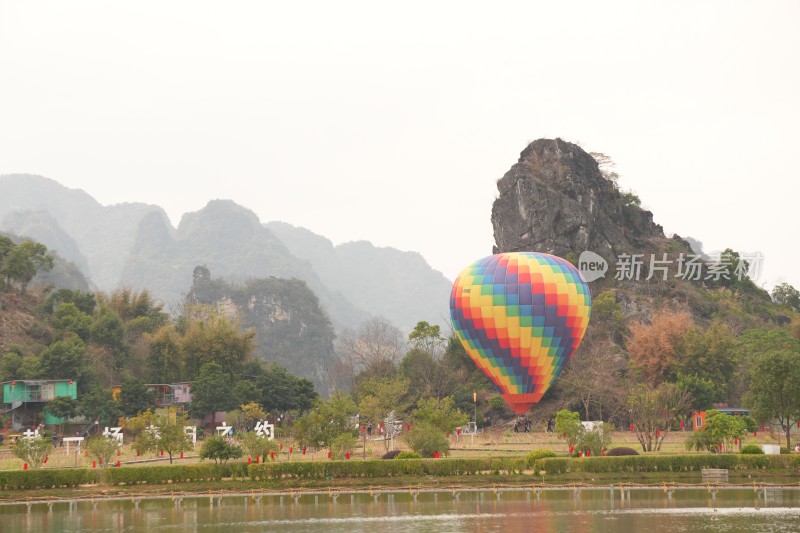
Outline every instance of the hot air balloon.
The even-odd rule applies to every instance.
[[[475,261],[460,273],[453,286],[450,303],[451,317],[454,328],[469,356],[490,379],[509,406],[518,414],[522,414],[541,399],[581,343],[589,321],[591,306],[591,295],[587,285],[576,268],[566,260],[546,253],[516,252],[498,254]]]

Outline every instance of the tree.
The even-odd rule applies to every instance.
[[[91,338],[93,342],[106,348],[110,351],[112,366],[115,371],[122,369],[129,353],[124,337],[124,327],[122,321],[117,313],[111,308],[106,306],[102,306],[93,323],[91,329]]]
[[[329,450],[331,454],[331,459],[340,460],[346,459],[347,453],[353,450],[357,444],[356,437],[350,432],[346,432],[339,435],[333,439],[329,446]]]
[[[748,417],[733,416],[710,409],[706,414],[706,422],[700,431],[693,432],[687,440],[686,445],[688,449],[732,452],[735,441],[747,433],[748,429]]]
[[[117,425],[119,418],[123,416],[119,403],[113,400],[111,390],[99,387],[95,387],[80,397],[79,404],[78,413],[86,417],[91,420],[97,420],[99,426],[112,425]]]
[[[254,432],[246,432],[241,435],[239,439],[241,446],[248,455],[252,457],[261,457],[262,461],[265,463],[268,453],[278,451],[279,447],[277,443],[266,438],[258,435]]]
[[[247,427],[251,428],[254,427],[257,422],[267,418],[267,414],[259,404],[255,402],[250,402],[239,406],[244,420]]]
[[[184,427],[190,424],[187,415],[178,415],[173,412],[167,415],[160,415],[155,418],[154,426],[143,431],[137,436],[133,446],[140,454],[159,451],[166,451],[171,465],[174,455],[193,449],[191,438],[185,431]]]
[[[103,435],[97,435],[86,440],[86,448],[89,455],[97,460],[101,466],[106,467],[110,464],[118,449],[117,443],[113,440]]]
[[[70,397],[62,396],[49,401],[45,405],[45,410],[53,416],[61,419],[60,429],[59,433],[63,435],[63,430],[65,419],[75,417],[78,413],[79,407],[79,403],[77,400]]]
[[[449,456],[449,439],[437,428],[427,423],[423,422],[421,423],[416,423],[412,426],[411,430],[405,433],[404,438],[407,444],[416,452],[425,457],[432,457],[434,452],[438,452],[445,456]]]
[[[774,419],[778,421],[785,435],[787,448],[790,448],[790,433],[794,424],[800,421],[800,342],[795,342],[794,349],[787,348],[779,349],[766,347],[765,351],[758,356],[750,369],[751,387],[745,398],[745,402],[750,408],[755,419],[761,422],[767,422]]]
[[[208,363],[215,363],[229,376],[238,375],[243,364],[247,359],[251,358],[254,347],[253,339],[255,331],[240,333],[237,325],[233,324],[224,318],[217,316],[204,321],[191,322],[182,340],[182,347],[186,376],[191,381],[198,376],[202,367]]]
[[[29,438],[23,438],[17,441],[12,450],[14,454],[28,464],[31,469],[38,469],[43,465],[45,460],[53,450],[52,440],[40,435],[40,436]]]
[[[167,325],[155,332],[150,339],[146,364],[150,382],[161,383],[176,383],[182,380],[183,372],[183,355],[180,344],[180,337],[173,325]]]
[[[329,400],[325,401],[319,400],[311,410],[296,421],[294,425],[294,435],[302,445],[320,448],[328,446],[335,438],[343,433],[356,431],[350,419],[357,413],[358,408],[349,395],[340,391],[333,394]]]
[[[273,363],[266,367],[261,375],[257,377],[256,383],[260,390],[264,408],[270,412],[284,413],[294,410],[303,412],[311,408],[318,397],[313,384],[310,380],[292,375],[285,368]]]
[[[624,399],[620,395],[622,377],[627,369],[627,363],[620,350],[612,341],[603,335],[590,334],[585,337],[579,350],[573,357],[557,382],[558,389],[562,391],[565,399],[581,403],[586,420],[605,420],[617,414],[624,407]]]
[[[684,419],[692,401],[691,395],[683,389],[672,383],[661,383],[654,389],[644,384],[639,384],[633,387],[629,393],[627,403],[636,436],[645,452],[658,451],[671,429],[673,422]]]
[[[417,404],[417,408],[412,411],[412,415],[416,423],[425,423],[443,433],[452,433],[456,428],[464,425],[469,420],[469,416],[453,406],[454,402],[452,397],[446,397],[441,399],[435,398],[420,399]]]
[[[796,312],[800,313],[800,291],[799,291],[791,285],[787,283],[782,283],[774,286],[772,293],[772,298],[774,302],[780,305],[784,305],[790,308]]]
[[[555,432],[567,441],[569,447],[574,449],[584,432],[584,428],[581,422],[579,413],[566,410],[561,410],[556,414],[555,421]]]
[[[60,304],[56,309],[53,316],[52,323],[55,328],[67,334],[72,333],[77,334],[84,342],[89,339],[92,322],[92,317],[82,311],[74,304],[70,302],[66,302]]]
[[[664,311],[654,314],[650,324],[634,323],[630,328],[630,337],[627,342],[627,346],[632,362],[641,368],[645,379],[652,387],[674,376],[674,366],[683,350],[683,340],[691,324],[691,319],[688,313]]]
[[[26,241],[8,250],[0,265],[0,272],[5,278],[6,286],[10,286],[12,281],[18,282],[20,286],[20,293],[25,295],[28,284],[38,272],[51,270],[54,265],[54,258],[47,253],[47,249],[44,245],[30,241]]]
[[[361,399],[359,403],[359,412],[362,417],[362,421],[370,421],[375,425],[381,424],[391,411],[403,412],[407,405],[405,401],[409,386],[408,379],[373,378],[359,383],[359,395]],[[386,439],[384,443],[387,450],[390,442]]]
[[[54,313],[63,303],[70,303],[74,305],[83,313],[91,316],[95,309],[96,303],[95,294],[88,292],[75,291],[68,289],[59,289],[49,295],[42,306],[43,310],[50,314]]]
[[[446,346],[447,340],[440,335],[440,325],[432,325],[425,321],[421,321],[416,324],[414,329],[409,335],[409,341],[416,349],[425,351],[435,359],[440,358]]]
[[[404,349],[403,337],[400,331],[383,318],[372,318],[364,323],[357,331],[347,329],[342,332],[338,342],[337,351],[347,367],[349,367],[353,384],[358,374],[364,374],[368,377],[389,377],[394,374],[396,365],[402,357]]]
[[[231,459],[237,459],[242,457],[243,453],[242,448],[238,445],[221,436],[215,435],[205,439],[201,447],[200,454],[200,460],[211,459],[218,463],[224,463]]]
[[[212,426],[216,424],[215,415],[216,411],[224,411],[236,407],[236,399],[230,394],[231,388],[231,376],[225,372],[220,364],[213,362],[203,364],[197,377],[191,384],[192,396],[191,409],[201,414],[210,414]]]
[[[716,390],[715,401],[722,401],[729,391],[737,370],[738,362],[734,336],[729,327],[723,322],[716,320],[705,331],[693,326],[687,330],[682,343],[682,350],[673,366],[676,375],[696,376],[701,379],[713,381]]]
[[[142,412],[147,411],[154,407],[155,403],[155,396],[152,390],[148,389],[145,384],[139,381],[129,381],[120,386],[119,405],[125,416],[135,416]]]
[[[702,411],[710,409],[715,401],[721,396],[714,382],[710,379],[702,378],[695,375],[685,375],[679,374],[676,384],[692,395],[692,402],[690,406],[691,410]]]
[[[86,378],[90,371],[88,364],[86,346],[82,340],[75,334],[71,334],[63,340],[54,342],[41,352],[39,363],[42,378],[55,379],[73,378],[78,380],[78,387],[87,387]]]
[[[416,399],[430,397],[441,398],[453,393],[457,382],[457,376],[448,366],[443,358],[435,358],[429,352],[415,348],[408,352],[401,362],[399,370],[402,376],[409,380],[410,396]]]

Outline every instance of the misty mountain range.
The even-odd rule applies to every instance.
[[[305,229],[282,222],[262,223],[255,213],[228,200],[212,200],[200,211],[184,214],[177,228],[172,226],[164,210],[155,204],[131,203],[103,206],[83,190],[69,189],[50,179],[35,175],[16,174],[0,176],[0,231],[41,242],[80,271],[89,280],[89,287],[108,292],[124,286],[139,290],[148,289],[153,296],[163,302],[166,310],[177,312],[191,287],[193,268],[202,264],[216,277],[232,283],[271,277],[303,280],[316,295],[336,328],[355,327],[370,316],[382,316],[404,331],[410,331],[419,320],[446,325],[451,282],[429,266],[420,254],[375,246],[365,241],[351,242],[335,246],[329,239]]]

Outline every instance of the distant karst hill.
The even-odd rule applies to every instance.
[[[253,212],[228,200],[213,200],[203,209],[183,216],[177,228],[173,228],[163,209],[157,206],[138,203],[103,206],[84,191],[69,189],[48,178],[32,175],[16,174],[0,176],[0,230],[35,239],[77,266],[87,277],[91,287],[108,292],[124,286],[138,290],[147,289],[171,311],[177,311],[192,286],[192,271],[196,265],[206,265],[217,278],[232,283],[243,283],[252,278],[278,278],[302,280],[316,295],[323,310],[328,313],[335,328],[355,327],[371,316],[383,316],[402,329],[409,332],[420,319],[443,325],[447,323],[450,281],[429,266],[419,254],[374,246],[364,241],[334,246],[327,238],[279,221],[263,224]]]

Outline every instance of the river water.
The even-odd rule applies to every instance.
[[[715,532],[800,532],[800,488],[696,488],[667,490],[663,488],[625,489],[607,487],[590,489],[504,490],[492,489],[411,493],[407,491],[330,494],[326,492],[278,495],[215,495],[130,499],[58,501],[0,505],[0,529],[3,533],[32,532],[227,532],[382,532],[502,532],[531,531],[552,533]]]

